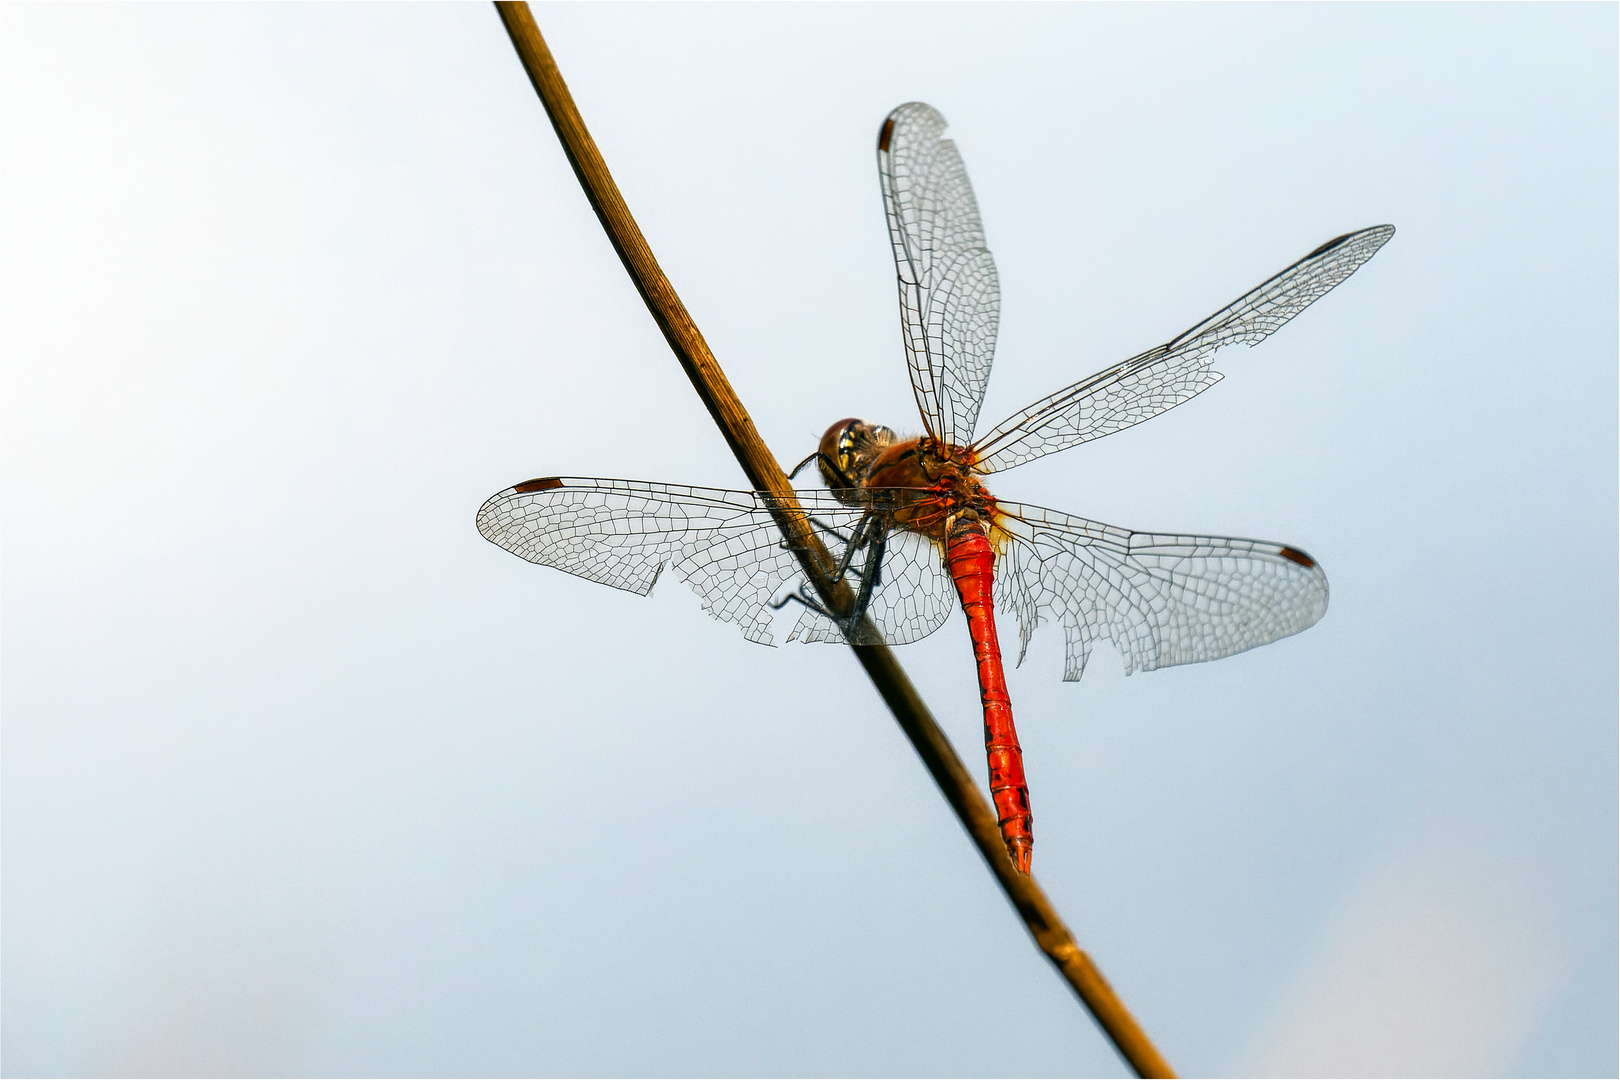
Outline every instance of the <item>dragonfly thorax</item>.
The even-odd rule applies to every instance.
[[[822,438],[817,459],[823,478],[837,499],[847,505],[871,507],[886,516],[891,527],[922,533],[942,541],[958,526],[987,528],[993,519],[995,502],[971,470],[966,449],[927,437],[900,440],[891,429],[856,419],[845,419],[831,426]]]
[[[865,486],[877,488],[923,488],[943,491],[977,487],[977,481],[966,464],[964,449],[927,437],[893,442],[878,455],[867,470],[863,479]]]

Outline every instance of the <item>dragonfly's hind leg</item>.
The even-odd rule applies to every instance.
[[[802,588],[785,595],[781,600],[772,602],[768,605],[777,611],[791,603],[798,603],[818,614],[823,616],[836,625],[844,636],[854,644],[879,644],[882,640],[880,636],[867,634],[862,631],[862,617],[865,611],[845,617],[838,615],[816,600],[804,595]]]
[[[769,605],[775,610],[780,610],[791,602],[797,602],[832,621],[852,641],[861,644],[859,627],[869,608],[871,597],[881,581],[882,560],[886,545],[886,533],[875,515],[868,515],[857,529],[854,540],[849,544],[834,581],[842,580],[847,572],[852,574],[861,582],[848,616],[840,616],[809,596],[805,585]],[[867,551],[864,565],[858,568],[851,566],[854,553],[863,548]]]

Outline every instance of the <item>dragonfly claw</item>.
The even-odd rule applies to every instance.
[[[881,637],[875,637],[861,628],[864,612],[846,616],[840,616],[819,603],[805,596],[802,588],[789,593],[780,600],[770,602],[769,606],[774,610],[780,610],[792,602],[796,602],[831,621],[851,644],[875,644],[881,642]]]

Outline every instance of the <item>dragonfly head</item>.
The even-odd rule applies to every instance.
[[[847,418],[832,425],[823,436],[819,445],[818,467],[828,487],[835,490],[860,485],[881,453],[896,440],[894,430],[853,418]]]

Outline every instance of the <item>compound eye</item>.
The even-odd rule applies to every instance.
[[[855,462],[856,424],[852,423],[846,426],[837,443],[837,454],[839,467],[848,475],[853,473]]]

